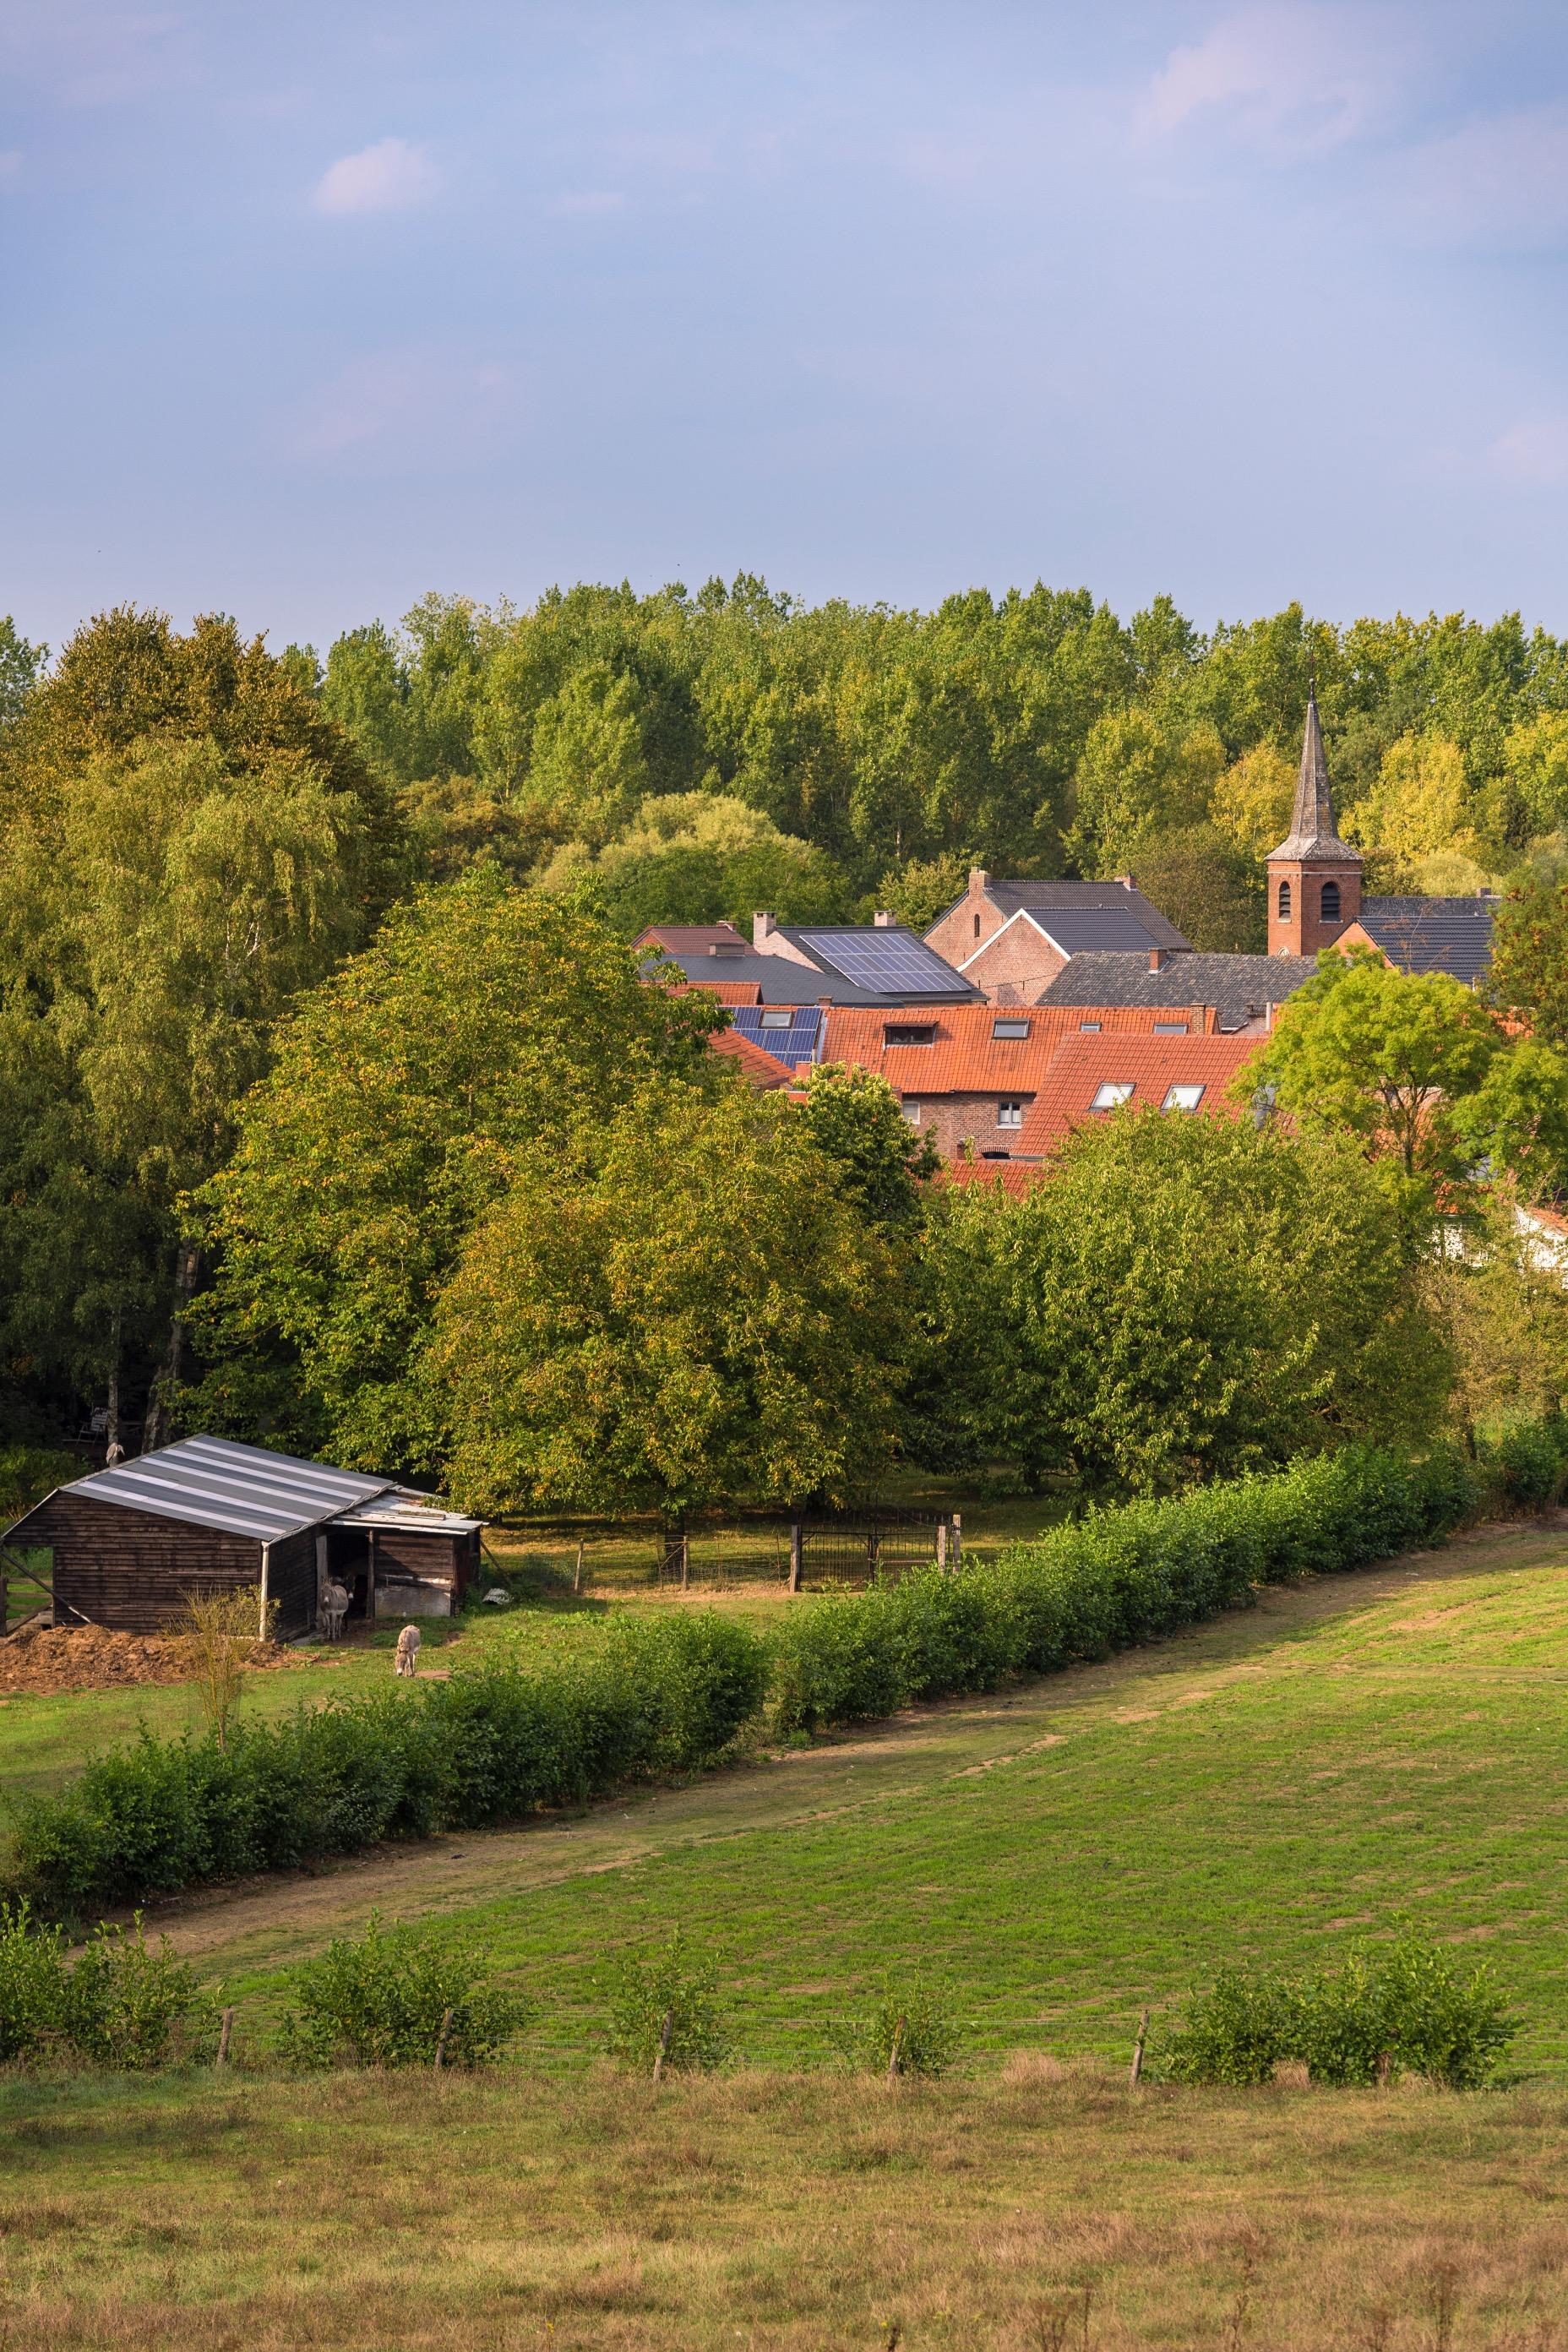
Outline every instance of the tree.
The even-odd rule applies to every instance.
[[[877,887],[878,906],[896,912],[910,928],[922,934],[965,893],[973,860],[964,853],[954,849],[926,860],[913,860],[889,868]]]
[[[1473,1451],[1478,1425],[1500,1412],[1523,1411],[1532,1415],[1557,1411],[1568,1389],[1568,1287],[1555,1253],[1521,1219],[1519,1187],[1506,1180],[1481,1196],[1464,1231],[1452,1230],[1424,1272],[1424,1286],[1431,1310],[1447,1334],[1454,1365],[1452,1411]]]
[[[1470,1146],[1456,1119],[1456,1106],[1480,1086],[1504,1044],[1485,1006],[1458,982],[1444,974],[1410,975],[1398,972],[1367,949],[1326,952],[1313,978],[1285,1004],[1266,1050],[1248,1066],[1247,1084],[1273,1086],[1279,1107],[1307,1134],[1350,1134],[1371,1158],[1391,1157],[1408,1179],[1433,1181],[1462,1173]]]
[[[595,856],[584,842],[567,843],[534,877],[543,888],[591,888],[594,900],[616,933],[630,939],[652,923],[737,922],[748,928],[753,911],[765,907],[788,922],[830,922],[843,919],[847,908],[844,878],[821,849],[780,831],[768,817],[732,796],[697,792],[645,798],[628,824]]]
[[[1297,779],[1295,767],[1271,742],[1256,744],[1216,780],[1210,796],[1210,815],[1215,828],[1251,861],[1261,861],[1285,838],[1289,831]]]
[[[37,684],[47,657],[48,647],[30,644],[17,631],[12,615],[0,616],[0,729],[18,719]]]
[[[292,1370],[296,1416],[341,1460],[374,1466],[435,1460],[431,1395],[416,1375],[437,1303],[477,1222],[507,1189],[514,1164],[528,1151],[565,1154],[568,1138],[595,1130],[659,1072],[717,1084],[702,1043],[721,1015],[708,1001],[642,983],[626,950],[572,902],[511,887],[495,866],[480,864],[451,884],[425,890],[394,914],[374,943],[300,1000],[277,1034],[274,1066],[241,1105],[237,1151],[205,1195],[220,1269],[202,1328],[223,1356],[263,1360],[279,1349]],[[216,1400],[234,1373],[222,1364],[209,1391]]]
[[[655,1507],[668,1522],[720,1499],[780,1503],[854,1491],[882,1467],[889,1451],[900,1323],[894,1265],[789,1104],[728,1084],[711,1096],[687,1085],[649,1085],[602,1131],[521,1159],[508,1188],[476,1228],[441,1297],[424,1365],[433,1414],[444,1417],[447,1476],[453,1491],[482,1511],[539,1507],[608,1511]]]
[[[1235,847],[1213,824],[1202,824],[1184,829],[1154,831],[1135,844],[1131,862],[1139,889],[1180,929],[1194,949],[1220,952],[1257,952],[1266,945],[1267,914],[1264,868]]]
[[[1568,886],[1536,876],[1517,880],[1496,910],[1487,992],[1498,1013],[1528,1023],[1537,1037],[1562,1050],[1568,1050]]]
[[[1464,760],[1457,746],[1437,734],[1402,737],[1384,754],[1375,786],[1345,815],[1345,831],[1366,850],[1381,853],[1397,873],[1407,871],[1433,853],[1456,852],[1472,857],[1479,846],[1473,828]]]
[[[810,1069],[800,1115],[818,1149],[837,1167],[843,1193],[874,1228],[889,1238],[913,1236],[923,1220],[925,1203],[921,1187],[942,1165],[934,1139],[915,1130],[905,1118],[899,1097],[882,1076],[853,1066],[825,1063]]]
[[[78,1375],[101,1367],[113,1397],[150,1287],[163,1294],[169,1338],[149,1417],[148,1444],[158,1442],[180,1372],[185,1316],[200,1262],[181,1203],[228,1152],[235,1100],[266,1066],[270,1030],[294,990],[318,979],[364,937],[404,872],[403,838],[388,795],[289,669],[220,619],[204,618],[184,637],[161,615],[121,607],[77,634],[8,736],[0,789],[8,854],[0,887],[0,985],[6,1006],[1,1051],[15,1071],[56,1070],[52,1096],[31,1097],[33,1124],[11,1147],[27,1176],[22,1220],[35,1272],[89,1238],[72,1304]],[[26,1288],[8,1319],[27,1321]]]
[[[1155,1493],[1262,1465],[1352,1437],[1423,1437],[1441,1420],[1450,1371],[1445,1350],[1416,1295],[1415,1248],[1398,1206],[1355,1151],[1342,1142],[1302,1143],[1237,1120],[1128,1110],[1075,1133],[1053,1174],[1020,1200],[978,1185],[936,1240],[957,1244],[964,1273],[960,1308],[977,1289],[1005,1337],[995,1354],[996,1388],[979,1425],[993,1447],[1016,1456],[1035,1480],[1057,1471],[1094,1496]],[[977,1227],[985,1229],[992,1270],[973,1276]]]
[[[1225,745],[1212,726],[1170,727],[1150,711],[1137,707],[1106,715],[1092,729],[1076,772],[1076,820],[1069,837],[1072,852],[1085,873],[1097,874],[1131,862],[1140,841],[1154,831],[1184,828],[1205,821],[1213,790],[1225,768]]]

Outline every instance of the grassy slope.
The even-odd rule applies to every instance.
[[[544,2048],[563,2061],[592,2045],[595,1966],[607,1949],[679,1922],[722,1949],[747,2054],[773,2062],[809,2062],[825,2049],[826,2020],[887,1968],[927,1964],[952,1974],[983,2050],[1121,2051],[1141,2004],[1165,2000],[1237,1954],[1308,1961],[1400,1915],[1499,1954],[1525,2020],[1520,2057],[1533,2071],[1568,2067],[1568,2018],[1560,2000],[1561,1893],[1568,1841],[1561,1765],[1568,1601],[1563,1533],[1527,1529],[1465,1539],[1442,1554],[1266,1595],[1260,1605],[1158,1648],[978,1701],[955,1703],[864,1734],[515,1833],[448,1840],[187,1908],[172,1918],[175,1939],[249,2000],[268,1999],[270,1973],[363,1917],[367,1906],[466,1916],[548,2002]]]

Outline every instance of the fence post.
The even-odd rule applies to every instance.
[[[1145,2046],[1150,2020],[1150,2011],[1146,2007],[1141,2014],[1130,2072],[1130,2088],[1137,2088],[1141,2081]]]
[[[962,1565],[963,1539],[962,1535],[963,1520],[961,1512],[954,1512],[952,1516],[952,1564],[955,1569]]]
[[[688,1590],[689,1567],[689,1538],[683,1530],[680,1539],[680,1584],[683,1591]]]
[[[574,1595],[581,1592],[584,1549],[584,1539],[580,1538],[577,1546],[573,1584]]]
[[[803,1559],[803,1526],[799,1521],[792,1523],[790,1533],[790,1560],[788,1590],[791,1593],[798,1593],[801,1588]]]
[[[945,1571],[948,1566],[948,1528],[945,1520],[939,1522],[936,1532],[936,1559],[939,1570]]]
[[[441,2071],[444,2065],[448,2036],[454,2021],[455,2012],[452,2008],[447,2008],[444,2012],[438,2034],[434,2064],[435,2071]]]

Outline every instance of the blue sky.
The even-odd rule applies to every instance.
[[[5,433],[0,608],[50,642],[111,601],[228,611],[280,644],[400,612],[429,587],[524,602],[557,580],[628,577],[640,587],[751,569],[801,594],[922,604],[972,584],[1087,583],[1127,612],[1165,589],[1204,624],[1302,600],[1327,615],[1462,606],[1568,628],[1568,13],[1559,5],[1206,5],[995,0],[423,2],[205,0],[189,10],[0,0],[0,400]]]

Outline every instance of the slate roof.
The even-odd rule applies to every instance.
[[[1187,950],[1171,954],[1157,972],[1137,958],[1110,951],[1076,954],[1042,992],[1036,1006],[1214,1006],[1221,1031],[1234,1031],[1266,1016],[1269,1004],[1281,1003],[1310,978],[1316,968],[1315,958],[1215,953]]]
[[[1393,966],[1412,973],[1446,972],[1472,986],[1490,962],[1493,917],[1497,901],[1491,898],[1363,897],[1358,922]]]
[[[1183,950],[1190,945],[1183,934],[1135,888],[1115,882],[1027,881],[994,880],[987,886],[986,896],[1004,914],[1026,913],[1070,953],[1126,946],[1131,950],[1151,945]],[[1071,946],[1058,926],[1070,919],[1079,944]]]
[[[67,1491],[88,1499],[268,1542],[326,1521],[394,1490],[394,1480],[346,1471],[223,1439],[195,1435],[71,1483]]]
[[[1335,822],[1315,694],[1309,700],[1300,768],[1289,833],[1269,857],[1359,866],[1362,863],[1361,853],[1340,838]]]
[[[980,992],[910,931],[863,929],[833,932],[780,928],[780,934],[813,958],[803,962],[789,955],[755,951],[710,957],[706,950],[669,951],[661,959],[643,965],[648,978],[679,971],[693,985],[723,992],[738,989],[757,992],[741,998],[721,992],[721,1001],[758,1003],[764,1005],[805,1005],[827,1002],[837,1005],[894,1006],[920,1003],[980,1003]],[[853,978],[829,956],[826,941],[896,941],[913,953],[901,985],[889,970],[885,986]],[[861,961],[854,949],[840,944],[837,952],[858,963]],[[875,948],[865,952],[874,960]]]
[[[1158,1038],[1117,1032],[1092,1037],[1075,1036],[1063,1043],[1016,1139],[1016,1156],[1035,1160],[1055,1150],[1072,1129],[1087,1120],[1107,1115],[1090,1108],[1097,1091],[1103,1084],[1131,1085],[1131,1105],[1163,1108],[1172,1085],[1200,1084],[1205,1091],[1195,1108],[1197,1115],[1237,1114],[1226,1096],[1237,1069],[1266,1043],[1260,1036],[1211,1034]]]

